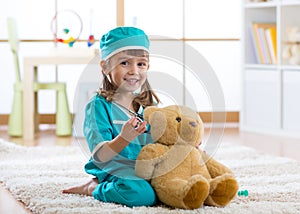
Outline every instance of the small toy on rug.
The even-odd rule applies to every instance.
[[[141,177],[149,180],[155,191],[159,200],[167,205],[178,208],[189,209],[195,209],[200,207],[204,204],[213,206],[224,207],[236,196],[238,189],[238,184],[231,170],[204,152],[199,149],[204,133],[204,128],[203,123],[198,113],[185,106],[172,105],[162,108],[152,107],[147,107],[144,113],[144,117],[151,127],[151,135],[155,143],[144,146],[139,155],[136,162],[136,174]]]
[[[241,190],[239,191],[238,192],[238,196],[243,196],[247,197],[249,194],[248,190]]]

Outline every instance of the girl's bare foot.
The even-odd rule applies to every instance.
[[[92,196],[92,193],[96,187],[99,183],[97,179],[98,178],[94,178],[88,182],[84,184],[79,186],[71,187],[67,189],[62,190],[62,193],[77,194],[81,194],[85,195]]]

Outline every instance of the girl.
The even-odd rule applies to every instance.
[[[100,201],[120,203],[129,206],[150,206],[155,204],[156,199],[155,192],[147,181],[140,178],[135,175],[135,161],[142,147],[147,144],[153,142],[149,134],[145,133],[147,129],[147,123],[141,119],[145,107],[156,104],[160,102],[158,98],[151,88],[147,80],[147,72],[149,68],[149,40],[146,34],[142,30],[132,27],[117,27],[101,37],[100,46],[102,60],[100,64],[104,78],[102,87],[97,94],[86,106],[86,113],[84,125],[84,133],[90,149],[92,156],[90,160],[85,166],[85,171],[95,177],[85,184],[67,189],[63,190],[63,193],[67,193],[84,194],[92,196]],[[141,117],[133,116],[130,112]]]

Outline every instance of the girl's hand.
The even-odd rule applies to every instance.
[[[141,122],[138,118],[134,117],[131,117],[123,126],[121,131],[120,136],[125,140],[129,142],[130,142],[136,138],[139,135],[145,132],[146,130],[146,126],[147,122],[145,121]]]

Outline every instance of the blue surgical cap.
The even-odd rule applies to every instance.
[[[148,37],[143,30],[133,27],[118,27],[116,28],[111,30],[107,33],[103,35],[100,41],[101,56],[103,60],[105,60],[118,53],[125,50],[134,49],[141,49],[146,51],[149,52],[149,41]]]

